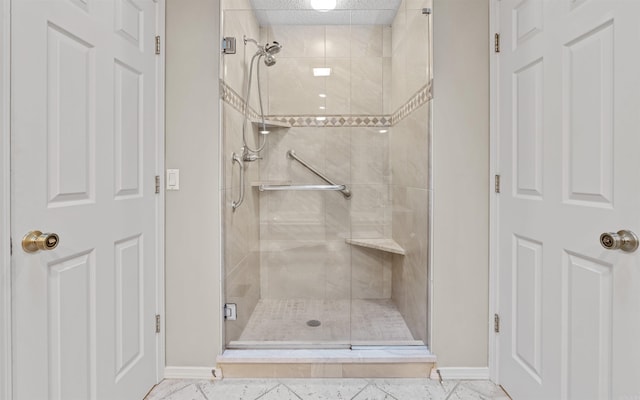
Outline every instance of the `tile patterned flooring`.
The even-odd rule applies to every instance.
[[[224,379],[219,381],[193,380],[163,380],[144,400],[509,400],[508,396],[496,385],[488,381],[445,381],[441,383],[435,380],[425,379]]]
[[[364,341],[405,341],[414,339],[393,301],[388,299],[375,300],[325,300],[303,299],[261,299],[257,305],[242,334],[239,341],[327,341],[343,340]],[[309,320],[320,320],[322,324],[317,327],[310,327],[305,324]]]

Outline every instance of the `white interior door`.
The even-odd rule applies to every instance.
[[[12,208],[13,360],[14,400],[141,399],[156,381],[157,359],[155,325],[158,233],[156,223],[158,197],[154,183],[157,166],[156,58],[155,53],[156,3],[151,0],[12,0]],[[58,233],[60,244],[53,250],[26,253],[21,246],[22,236],[33,230]]]
[[[640,0],[500,0],[501,52],[498,56],[499,82],[499,170],[502,176],[502,193],[498,195],[499,311],[502,331],[498,334],[498,378],[514,399],[568,399],[593,400],[639,398],[640,388],[640,251],[605,250],[599,243],[600,233],[627,229],[640,233],[640,22]]]

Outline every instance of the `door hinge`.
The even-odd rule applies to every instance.
[[[156,333],[160,333],[161,329],[161,317],[160,315],[156,315],[155,318],[155,331]]]
[[[495,177],[495,193],[500,193],[501,191],[501,176],[498,174],[496,174]]]
[[[159,36],[155,36],[155,54],[157,55],[161,54],[161,37]]]
[[[495,333],[499,333],[500,331],[500,318],[498,314],[494,314],[494,331]]]
[[[158,194],[160,193],[160,177],[161,176],[157,175],[155,177],[155,193]]]
[[[13,253],[13,242],[11,236],[10,238],[10,255],[14,254]]]
[[[499,33],[495,33],[494,40],[494,47],[495,53],[500,53],[500,35]]]
[[[237,305],[232,303],[228,303],[224,305],[224,316],[225,320],[237,320]]]

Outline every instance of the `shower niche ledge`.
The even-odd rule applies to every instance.
[[[293,126],[292,125],[286,122],[284,122],[276,120],[265,119],[264,124],[264,125],[267,129],[272,128],[270,129],[281,128],[290,128]],[[262,120],[257,119],[259,120],[252,120],[251,123],[257,126],[260,127],[264,126]]]
[[[396,241],[390,238],[374,239],[357,239],[353,238],[351,239],[347,238],[345,240],[347,244],[374,249],[400,255],[406,255],[405,249],[399,245]]]

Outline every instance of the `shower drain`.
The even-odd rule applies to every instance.
[[[321,325],[321,322],[317,320],[310,320],[306,322],[307,325],[311,327],[317,327]]]

